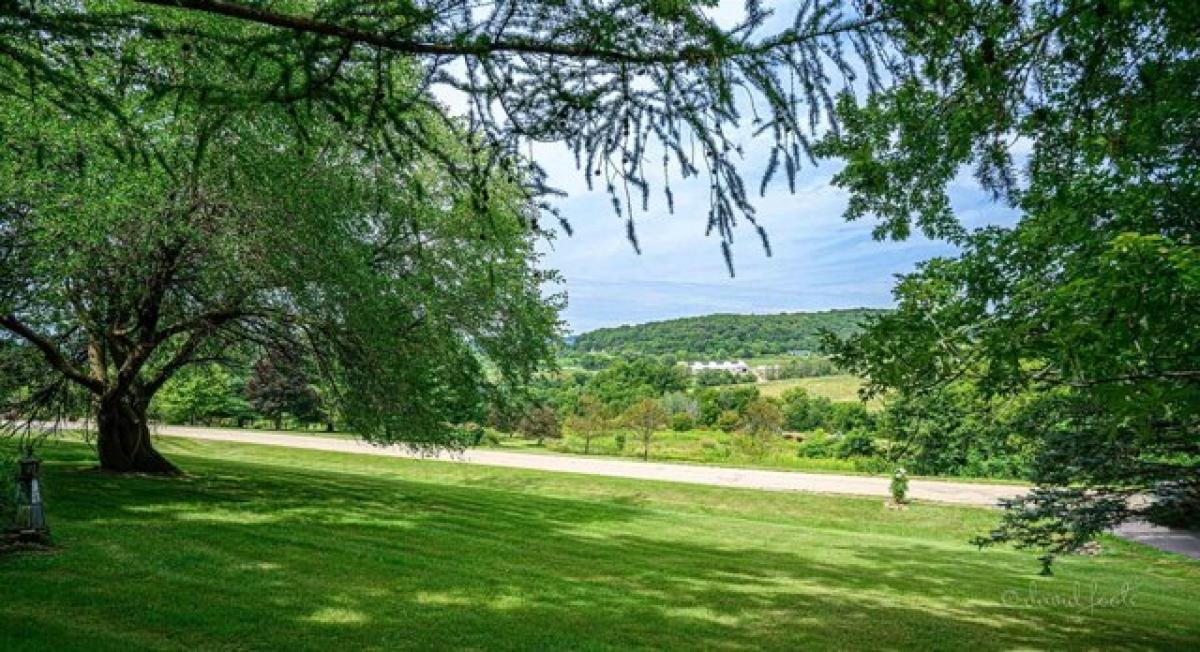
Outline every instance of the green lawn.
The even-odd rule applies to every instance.
[[[1123,542],[1107,541],[1099,557],[1064,559],[1054,578],[1039,578],[1031,554],[1005,550],[976,551],[964,542],[995,518],[987,510],[931,505],[889,511],[877,500],[735,490],[209,442],[166,440],[162,448],[191,474],[186,479],[112,477],[89,470],[93,458],[81,444],[59,444],[42,452],[48,460],[46,491],[59,550],[0,556],[0,650],[266,649],[762,649],[991,649],[1186,648],[1200,640],[1200,564]],[[1091,596],[1111,599],[1126,588],[1125,598],[1094,606]]]

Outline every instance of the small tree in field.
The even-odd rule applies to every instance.
[[[649,452],[649,447],[655,432],[666,425],[668,416],[666,411],[656,399],[644,399],[629,407],[624,414],[622,420],[625,425],[635,431],[642,441],[643,445],[643,458],[648,460]]]
[[[783,415],[776,402],[767,399],[759,398],[748,404],[742,419],[742,430],[744,437],[744,444],[752,456],[760,457],[769,449],[772,439],[782,434]]]
[[[251,374],[246,383],[245,390],[247,397],[255,409],[272,420],[274,429],[279,430],[283,427],[283,414],[289,414],[299,421],[312,422],[320,418],[320,397],[305,366],[302,353],[296,347],[281,345],[268,348],[255,363]]]
[[[579,399],[575,413],[568,418],[567,427],[575,434],[583,438],[585,444],[584,453],[590,453],[590,444],[594,438],[601,435],[607,430],[609,423],[604,406],[600,401],[590,394],[583,394]]]
[[[529,409],[522,417],[518,425],[518,430],[528,438],[535,439],[538,445],[543,445],[546,439],[556,439],[561,437],[561,425],[557,414],[553,408],[548,406],[537,406]]]

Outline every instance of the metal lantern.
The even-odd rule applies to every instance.
[[[19,461],[19,491],[16,517],[13,532],[20,541],[46,541],[49,537],[49,530],[46,520],[40,483],[40,459],[28,457]]]

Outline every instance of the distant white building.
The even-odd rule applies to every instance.
[[[734,361],[692,362],[689,366],[691,373],[695,374],[703,371],[714,370],[719,370],[728,371],[737,374],[742,374],[750,372],[750,368],[744,361],[739,360]]]

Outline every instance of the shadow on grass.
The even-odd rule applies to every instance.
[[[1197,639],[1196,619],[1163,611],[1175,603],[1131,609],[1098,610],[1069,606],[1021,608],[1003,604],[1002,595],[1029,585],[1028,567],[1013,573],[1013,556],[916,544],[892,545],[840,535],[797,542],[796,549],[773,540],[780,527],[719,519],[706,524],[647,508],[637,500],[567,499],[524,493],[518,476],[463,486],[184,457],[196,474],[182,480],[114,477],[80,470],[91,458],[68,447],[47,466],[63,553],[1,563],[0,644],[24,641],[30,648],[179,647],[250,649],[468,648],[491,649],[774,648],[977,649],[1134,647],[1183,649]],[[17,635],[19,622],[37,632],[38,639]]]

